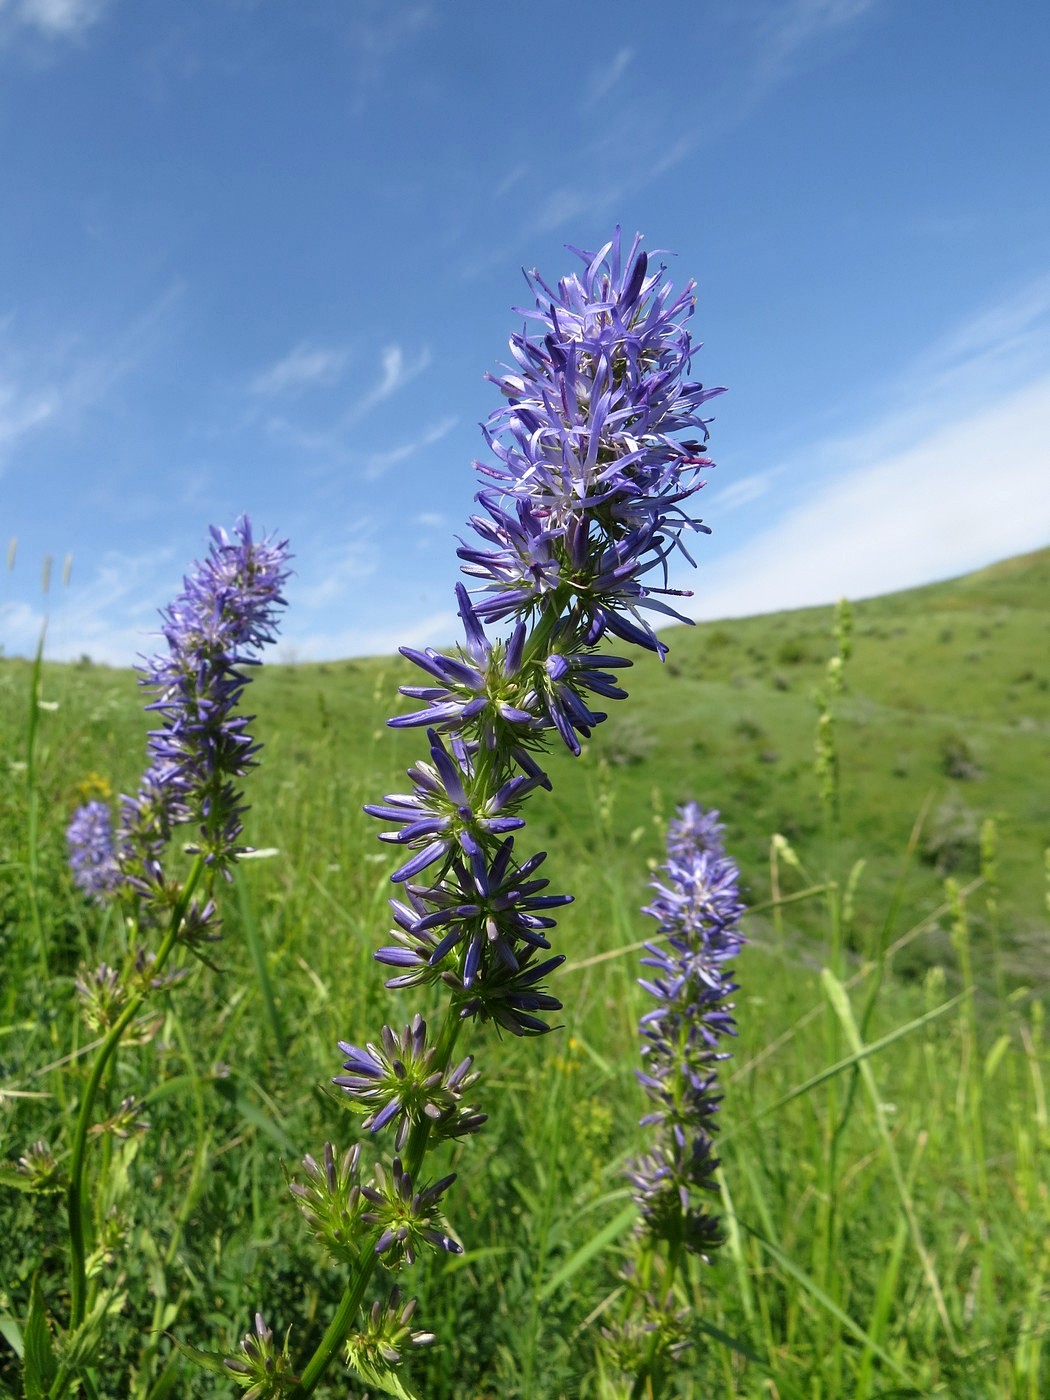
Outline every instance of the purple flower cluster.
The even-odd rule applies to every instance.
[[[401,688],[423,707],[389,721],[394,727],[425,727],[431,756],[408,771],[414,787],[364,809],[391,826],[380,838],[406,850],[393,880],[406,883],[406,898],[393,901],[396,943],[379,951],[379,960],[399,970],[388,986],[401,987],[441,979],[451,990],[460,1015],[490,1019],[515,1035],[537,1034],[550,1028],[542,1015],[561,1006],[538,985],[563,959],[539,959],[553,922],[544,912],[569,901],[569,896],[539,894],[548,882],[532,878],[545,853],[516,861],[512,836],[525,825],[517,810],[530,791],[550,784],[535,756],[554,732],[574,754],[606,715],[597,704],[626,697],[615,674],[632,662],[595,650],[607,633],[664,655],[665,648],[639,610],[678,615],[654,594],[667,593],[667,559],[686,531],[707,529],[682,506],[701,484],[707,426],[700,407],[717,392],[687,379],[693,348],[686,325],[695,307],[692,283],[676,296],[635,240],[625,255],[618,232],[598,253],[580,253],[586,270],[549,287],[535,271],[526,278],[536,297],[535,309],[524,313],[538,328],[512,337],[513,366],[497,383],[506,401],[483,429],[498,465],[475,464],[486,483],[477,498],[484,512],[470,522],[481,543],[459,548],[465,574],[479,582],[476,597],[456,587],[464,639],[451,654],[402,647],[402,655],[427,674],[428,684]],[[502,641],[487,637],[484,625],[505,619],[512,628]],[[654,568],[662,569],[664,588],[642,583]]]
[[[287,540],[254,539],[250,519],[242,515],[231,535],[213,526],[209,554],[184,580],[182,590],[160,617],[167,649],[144,664],[139,682],[156,696],[146,708],[158,714],[161,724],[149,735],[149,762],[136,796],[123,798],[118,857],[128,876],[149,886],[159,879],[159,857],[173,827],[193,822],[199,828],[193,852],[200,853],[211,870],[226,875],[237,854],[245,805],[234,783],[256,765],[259,747],[246,731],[252,717],[235,713],[249,679],[242,668],[258,664],[257,651],[274,640],[276,616],[284,601],[281,590],[289,574]]]
[[[550,952],[551,912],[571,901],[538,873],[547,855],[524,847],[522,805],[535,788],[551,786],[538,758],[555,735],[575,755],[606,716],[601,704],[626,697],[617,675],[632,662],[597,649],[607,635],[663,655],[667,650],[643,615],[648,610],[678,618],[668,603],[668,560],[676,548],[689,560],[682,536],[707,528],[682,507],[702,483],[707,426],[700,409],[716,392],[688,379],[693,348],[686,325],[695,307],[692,283],[676,297],[636,240],[625,254],[618,233],[597,253],[581,253],[585,271],[550,288],[535,272],[526,276],[537,302],[510,348],[515,363],[496,383],[506,400],[482,429],[496,464],[475,464],[484,481],[470,524],[478,540],[457,550],[473,594],[461,582],[456,590],[463,640],[447,652],[404,647],[401,654],[425,675],[425,682],[400,688],[415,708],[389,721],[393,727],[425,729],[430,754],[407,770],[411,787],[364,808],[387,826],[379,838],[399,850],[391,940],[375,957],[393,971],[389,989],[444,986],[449,998],[432,1040],[419,1015],[400,1032],[386,1025],[377,1043],[340,1042],[345,1072],[334,1079],[372,1132],[394,1129],[393,1174],[359,1190],[369,1208],[357,1220],[378,1232],[371,1250],[395,1267],[422,1246],[456,1248],[434,1208],[451,1177],[420,1190],[413,1185],[431,1143],[476,1130],[485,1119],[462,1097],[477,1077],[471,1057],[458,1060],[454,1048],[465,1019],[487,1021],[516,1036],[543,1035],[561,1004],[542,983],[565,959]],[[342,1250],[343,1215],[328,1231],[337,1258]],[[485,628],[504,623],[504,637],[488,636]],[[323,1189],[312,1172],[311,1200]]]
[[[713,1140],[720,1097],[717,1091],[717,1068],[730,1052],[720,1049],[724,1037],[735,1035],[734,1006],[728,999],[738,988],[725,966],[745,942],[738,926],[745,909],[739,897],[739,870],[725,854],[718,815],[691,802],[680,808],[668,831],[668,858],[661,878],[651,882],[657,895],[644,912],[659,920],[662,941],[647,943],[642,964],[654,971],[639,983],[659,1004],[640,1019],[644,1068],[637,1075],[653,1107],[640,1122],[656,1129],[656,1142],[649,1152],[632,1162],[628,1173],[649,1234],[704,1256],[722,1241],[719,1222],[696,1198],[696,1193],[715,1189],[714,1174],[718,1166]]]
[[[580,252],[586,271],[562,279],[554,290],[535,272],[526,276],[536,307],[522,312],[540,333],[523,331],[510,340],[514,365],[497,384],[508,403],[491,415],[483,431],[498,465],[475,464],[490,485],[477,495],[485,514],[470,519],[482,547],[464,544],[459,551],[466,573],[483,581],[477,613],[486,620],[534,615],[551,598],[576,598],[578,632],[592,645],[607,632],[658,651],[664,650],[638,608],[677,615],[641,579],[659,566],[666,576],[666,559],[676,546],[686,554],[682,533],[707,528],[681,508],[699,484],[698,473],[711,464],[705,454],[708,421],[699,410],[720,391],[687,379],[693,348],[686,324],[694,308],[694,283],[674,297],[661,267],[652,271],[639,236],[624,255],[618,231],[597,253]]]
[[[75,885],[95,902],[104,903],[121,882],[122,876],[117,861],[111,811],[105,802],[93,800],[76,809],[66,832],[70,868]]]

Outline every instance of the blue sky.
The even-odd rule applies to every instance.
[[[665,250],[673,282],[698,282],[699,377],[730,389],[717,403],[699,572],[681,577],[698,618],[737,615],[907,587],[1050,543],[1050,176],[1050,7],[1032,0],[676,0],[658,5],[429,0],[0,0],[0,547],[16,539],[12,567],[0,572],[0,642],[9,654],[30,652],[49,613],[48,655],[131,663],[214,523],[230,524],[240,512],[290,537],[297,559],[280,657],[325,659],[453,638],[456,536],[471,508],[482,421],[499,397],[483,375],[502,361],[525,294],[522,266],[555,278],[577,266],[564,244],[596,248],[617,224]],[[48,596],[40,583],[44,557],[55,560]]]

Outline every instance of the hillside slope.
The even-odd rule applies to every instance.
[[[626,846],[655,861],[662,849],[662,824],[676,803],[691,797],[721,810],[755,902],[769,896],[768,842],[775,831],[790,839],[813,877],[830,868],[843,877],[856,859],[867,861],[858,896],[857,940],[862,944],[881,926],[914,823],[926,813],[905,882],[908,907],[923,914],[941,903],[945,875],[967,880],[978,872],[980,824],[989,816],[997,821],[1003,933],[1012,978],[1039,982],[1048,976],[1044,857],[1050,837],[1050,548],[944,582],[862,602],[854,607],[853,650],[837,715],[842,784],[842,842],[831,852],[823,840],[813,764],[815,701],[832,647],[832,608],[817,608],[666,631],[670,654],[665,667],[644,654],[625,678],[631,701],[614,705],[579,764],[560,752],[551,756],[554,793],[530,804],[532,839],[558,844],[565,862],[597,848],[618,864]],[[278,838],[271,825],[288,792],[321,780],[338,784],[350,819],[371,839],[371,825],[355,813],[361,802],[403,786],[402,769],[420,753],[420,734],[386,730],[385,718],[409,707],[395,691],[412,670],[400,657],[262,668],[250,697],[266,752],[254,789],[250,836],[267,846]],[[132,675],[85,664],[45,667],[44,693],[60,707],[41,716],[48,819],[45,838],[61,861],[64,823],[88,774],[95,773],[116,792],[133,790],[143,758],[146,721]],[[28,702],[29,663],[0,659],[0,729],[8,754],[17,755]],[[951,954],[935,933],[909,953],[916,966]],[[644,900],[644,859],[631,857],[639,873],[624,898]],[[801,905],[792,922],[805,935],[811,920]]]

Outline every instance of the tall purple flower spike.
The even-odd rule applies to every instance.
[[[538,960],[554,921],[536,912],[566,903],[568,896],[539,896],[531,875],[544,856],[512,862],[510,833],[522,830],[519,806],[534,786],[551,786],[537,756],[554,734],[576,756],[606,716],[605,703],[627,698],[618,676],[632,661],[598,650],[606,635],[665,654],[645,613],[681,618],[668,602],[667,560],[677,548],[688,559],[683,535],[708,528],[682,507],[702,484],[708,421],[700,409],[715,393],[688,378],[693,350],[687,326],[694,309],[693,283],[676,295],[636,240],[625,251],[618,232],[598,253],[580,253],[585,269],[551,287],[535,272],[526,275],[536,303],[510,344],[513,363],[496,382],[505,400],[483,428],[495,462],[475,464],[484,482],[471,524],[477,540],[458,548],[464,571],[478,589],[455,588],[464,639],[448,651],[402,647],[401,654],[425,675],[425,682],[400,687],[417,708],[388,722],[396,728],[426,728],[431,757],[408,770],[413,788],[364,809],[389,825],[380,838],[405,849],[392,879],[407,886],[404,898],[393,899],[394,941],[376,955],[397,972],[387,985],[400,988],[441,980],[454,989],[461,1014],[490,1019],[520,1035],[547,1029],[537,1013],[560,1005],[536,984],[560,959]],[[510,629],[502,640],[486,635],[486,625],[505,621]]]
[[[155,694],[147,709],[159,715],[160,726],[149,735],[149,762],[136,796],[123,798],[117,855],[123,867],[147,885],[158,878],[157,862],[173,827],[192,822],[198,826],[197,848],[214,871],[225,875],[237,852],[245,806],[233,782],[256,766],[259,747],[246,730],[251,718],[235,713],[249,680],[243,668],[259,664],[256,653],[275,639],[276,618],[285,601],[281,590],[289,575],[287,541],[267,537],[256,541],[249,518],[242,515],[231,534],[212,526],[209,555],[183,580],[183,588],[160,618],[167,648],[141,666],[140,683]]]
[[[649,1233],[707,1258],[722,1239],[719,1222],[696,1196],[716,1189],[714,1138],[719,1102],[717,1068],[729,1055],[721,1047],[724,1038],[735,1034],[734,1006],[728,999],[738,988],[725,966],[745,942],[737,927],[745,909],[739,898],[737,865],[724,855],[718,812],[705,812],[693,801],[680,808],[668,831],[668,858],[660,877],[651,883],[657,895],[644,912],[659,920],[662,941],[647,943],[642,964],[653,971],[639,983],[658,1003],[641,1017],[643,1069],[636,1073],[653,1107],[640,1122],[656,1129],[656,1141],[649,1151],[631,1163],[627,1172]]]

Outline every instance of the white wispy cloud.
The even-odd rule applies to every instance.
[[[311,631],[298,634],[289,632],[289,645],[298,660],[332,660],[355,656],[393,656],[401,646],[420,648],[428,646],[444,646],[461,633],[462,625],[455,611],[450,609],[429,613],[421,617],[394,620],[381,626],[363,627],[351,626],[340,629]]]
[[[414,4],[404,3],[392,5],[386,0],[358,0],[355,4],[338,11],[340,24],[346,16],[345,34],[353,59],[353,81],[349,85],[354,112],[360,113],[367,107],[370,97],[389,81],[391,66],[405,47],[419,41],[434,25],[437,13],[434,5],[424,0]]]
[[[45,345],[17,329],[10,318],[0,323],[0,468],[7,450],[32,433],[52,427],[73,425],[83,411],[104,401],[118,383],[138,368],[155,349],[158,337],[184,292],[181,282],[168,287],[136,317],[106,334],[68,331],[53,334]]]
[[[380,350],[375,382],[364,393],[350,401],[334,419],[327,422],[308,421],[300,414],[270,412],[263,421],[267,431],[302,450],[354,465],[360,462],[360,455],[347,446],[353,437],[350,430],[382,403],[399,393],[428,368],[432,361],[431,351],[426,345],[410,356],[400,344],[393,344]],[[253,380],[259,399],[275,398],[288,389],[320,385],[326,376],[335,376],[342,370],[335,360],[346,353],[333,349],[299,347]],[[386,467],[404,459],[415,447],[411,444],[390,453],[379,453],[365,460],[364,467],[368,476],[379,476]],[[433,439],[427,438],[419,444],[425,446]]]
[[[909,451],[878,461],[817,493],[810,502],[785,511],[776,524],[724,559],[701,582],[695,616],[708,618],[743,615],[825,603],[841,596],[861,598],[933,581],[1050,543],[1050,497],[1046,490],[1045,444],[1050,436],[1050,377],[1046,378],[991,409],[943,429]]]
[[[12,445],[23,436],[48,420],[55,412],[57,395],[52,387],[27,388],[4,377],[0,379],[0,450]]]
[[[805,53],[819,43],[825,43],[831,38],[844,36],[854,24],[875,7],[877,0],[790,0],[776,6],[764,19],[760,27],[757,60],[760,73],[767,78],[779,78],[795,66]]]
[[[253,394],[264,396],[278,395],[292,389],[331,385],[339,379],[348,357],[346,349],[313,345],[305,342],[297,345],[284,356],[252,379],[249,387]]]
[[[372,480],[377,479],[395,466],[410,459],[426,448],[431,446],[443,439],[457,426],[459,418],[450,416],[443,418],[425,430],[412,440],[391,449],[371,454],[367,460],[365,470],[366,479]]]
[[[44,620],[48,620],[46,654],[53,660],[73,660],[87,653],[95,662],[128,667],[140,654],[148,654],[157,649],[157,604],[178,580],[170,566],[175,552],[169,546],[137,554],[108,550],[87,580],[81,577],[75,561],[72,582],[68,588],[52,586],[51,594],[36,605],[22,600],[0,605],[0,634],[11,654],[33,654]]]
[[[1015,379],[1041,364],[1050,354],[1050,274],[1038,276],[987,306],[979,309],[950,329],[916,361],[911,372],[918,378],[928,377],[938,384],[955,382],[960,373],[979,374],[984,382],[993,376]]]
[[[98,22],[109,5],[110,0],[0,0],[0,37],[20,27],[32,30],[47,38],[66,38],[80,34]]]
[[[719,518],[750,504],[767,494],[774,479],[775,472],[753,474],[733,479],[724,479],[715,470],[707,479],[701,502],[705,514],[717,514]]]
[[[599,67],[593,69],[585,81],[582,105],[586,108],[598,107],[609,95],[627,70],[634,55],[634,49],[629,46],[623,46],[610,61]]]
[[[410,360],[400,345],[394,344],[383,349],[380,356],[380,377],[378,382],[350,408],[345,419],[347,423],[357,421],[381,403],[401,390],[427,368],[431,362],[431,353],[426,345]]]
[[[293,614],[299,609],[323,609],[348,600],[362,580],[376,573],[384,559],[375,526],[371,518],[357,518],[337,539],[313,543],[298,561],[294,577],[285,591]]]
[[[374,61],[385,59],[399,51],[405,44],[413,41],[433,23],[434,6],[424,2],[393,7],[380,0],[365,0],[355,8],[349,31],[352,44],[359,53]]]
[[[530,167],[524,163],[519,163],[504,174],[492,191],[493,197],[498,198],[504,197],[530,173]]]

